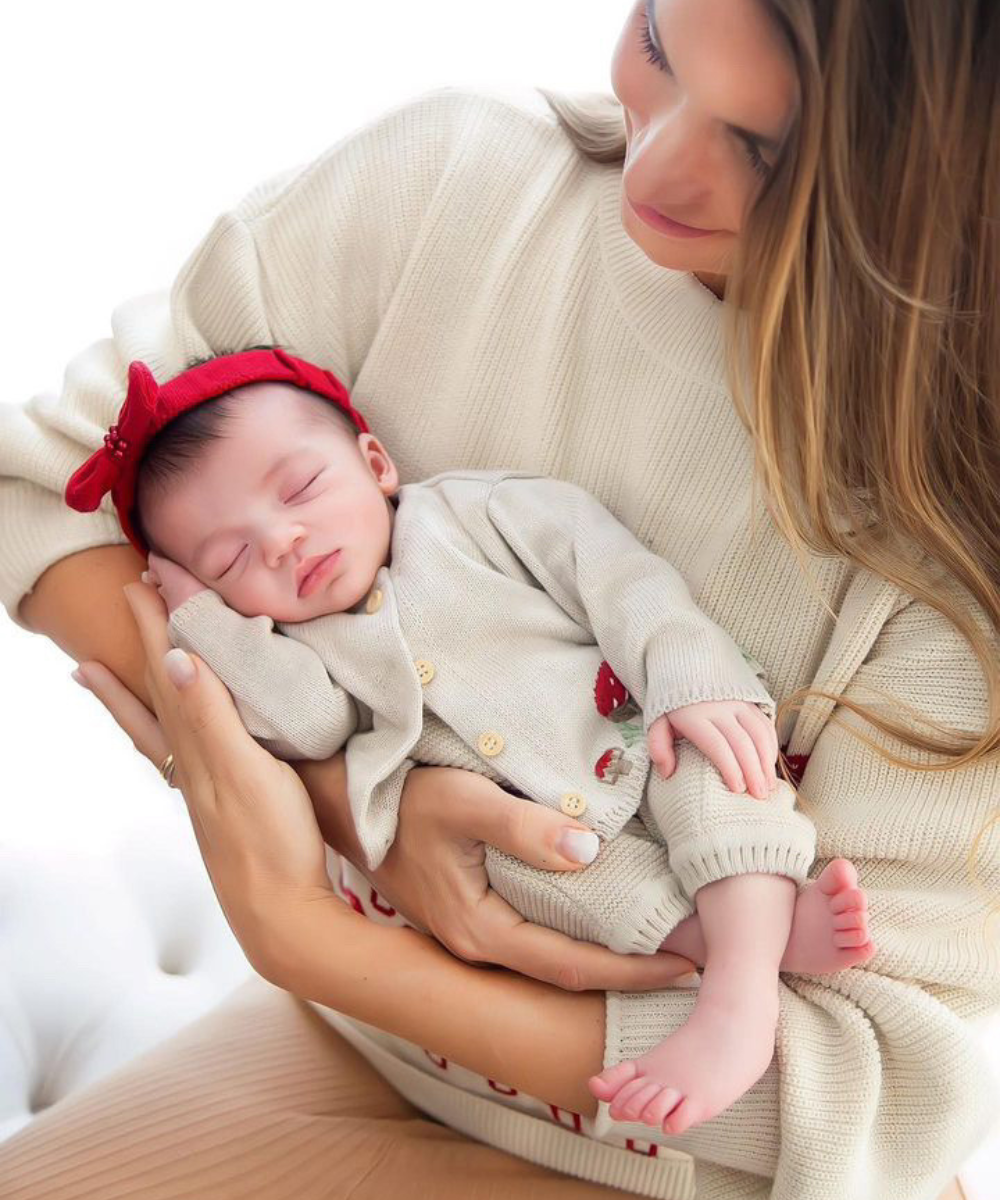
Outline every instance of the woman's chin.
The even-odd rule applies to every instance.
[[[718,268],[724,256],[720,254],[718,243],[733,236],[727,231],[711,237],[686,240],[659,233],[648,226],[634,213],[623,195],[621,202],[621,216],[623,227],[628,236],[654,264],[669,270],[688,272],[719,280],[724,279],[726,273]],[[706,253],[706,242],[712,242],[712,253]]]

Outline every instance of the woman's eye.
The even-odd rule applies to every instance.
[[[244,545],[227,567],[217,578],[220,579],[228,573],[238,560],[247,546]]]
[[[653,42],[650,31],[648,17],[644,15],[640,32],[640,41],[648,60],[667,75],[672,75],[670,67]],[[752,170],[762,179],[766,179],[770,173],[772,168],[761,156],[755,143],[742,138],[746,157]]]
[[[644,14],[640,34],[640,41],[648,60],[667,74],[672,74],[666,61],[653,43],[649,27],[648,18]]]
[[[304,486],[287,498],[289,502],[302,495],[319,477],[320,472],[319,472],[311,478]]]

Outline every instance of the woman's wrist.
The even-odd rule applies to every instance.
[[[125,584],[139,580],[146,563],[131,545],[120,544],[95,547],[69,555],[51,564],[20,603],[18,616],[34,631],[45,635],[77,661],[95,660],[103,664],[149,707],[151,698],[145,681],[146,654],[137,632],[122,590]]]
[[[309,794],[320,830],[326,843],[339,854],[359,866],[363,866],[363,856],[354,825],[350,805],[347,782],[346,752],[342,750],[330,758],[322,761],[300,760],[291,763]]]

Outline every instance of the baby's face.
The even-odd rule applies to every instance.
[[[313,423],[302,414],[303,397],[283,384],[257,383],[239,390],[254,396],[225,427],[224,437],[207,444],[195,464],[146,506],[143,515],[148,532],[164,556],[180,564],[222,597],[226,604],[247,616],[267,615],[279,621],[298,622],[328,613],[349,610],[368,594],[378,570],[389,558],[393,514],[387,499],[398,487],[398,471],[381,445],[370,433],[354,438],[331,422]],[[309,570],[324,556],[335,555],[308,579]]]

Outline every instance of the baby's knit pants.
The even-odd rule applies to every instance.
[[[747,873],[780,874],[804,883],[815,856],[815,827],[795,806],[795,792],[780,777],[775,791],[766,800],[728,790],[717,767],[689,740],[675,740],[676,768],[666,780],[651,766],[637,816],[630,819],[616,837],[603,841],[597,860],[578,871],[547,871],[533,867],[491,846],[486,847],[486,866],[491,886],[528,920],[620,952],[655,953],[662,941],[682,919],[695,913],[694,896],[699,888],[719,879]],[[478,758],[449,728],[425,710],[425,728],[413,755],[418,761],[475,770],[503,783],[493,766]]]

